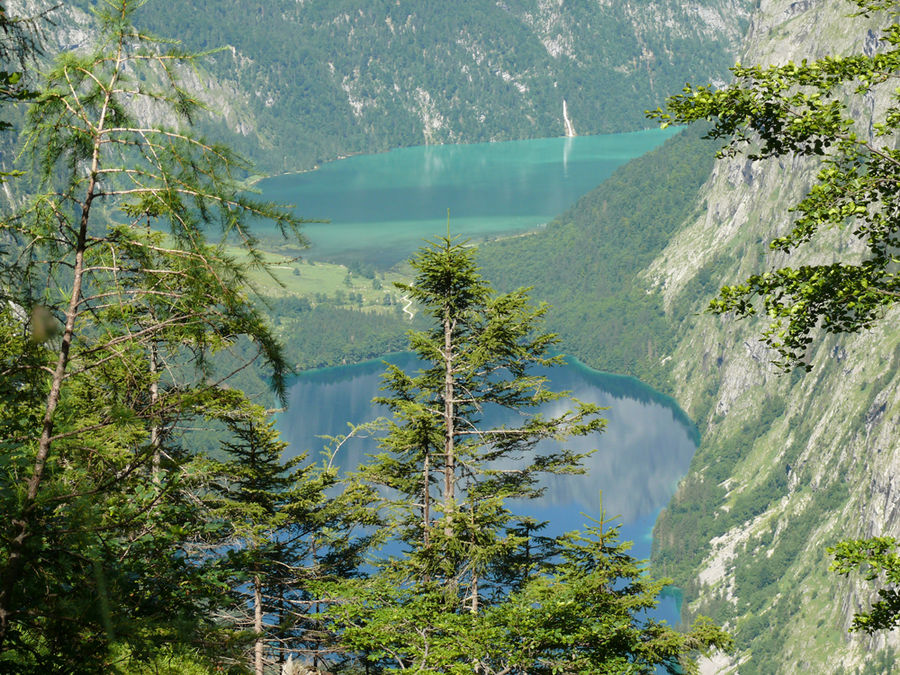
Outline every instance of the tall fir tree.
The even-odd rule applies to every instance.
[[[239,391],[221,396],[205,411],[210,418],[222,422],[228,432],[220,447],[221,458],[213,461],[213,475],[220,476],[204,499],[211,521],[222,524],[218,544],[227,548],[226,564],[232,572],[233,603],[224,609],[219,619],[250,635],[252,656],[247,661],[256,675],[261,675],[291,655],[300,655],[316,664],[339,651],[330,633],[321,627],[322,600],[313,592],[312,585],[355,575],[368,540],[364,527],[372,524],[367,491],[354,490],[338,491],[338,469],[332,460],[313,464],[304,453],[285,461],[282,455],[288,443],[281,441],[270,412],[248,401]]]
[[[412,374],[390,365],[384,377],[385,396],[375,399],[394,412],[378,454],[358,471],[357,480],[378,486],[397,547],[404,553],[377,560],[375,575],[330,587],[331,593],[343,599],[328,610],[341,640],[380,672],[456,673],[597,672],[653,672],[657,664],[676,669],[692,666],[691,652],[729,644],[725,633],[703,621],[685,635],[642,617],[666,581],[649,581],[611,530],[563,537],[529,560],[521,554],[531,546],[531,523],[513,515],[509,501],[538,497],[543,491],[539,478],[546,473],[579,473],[581,455],[546,442],[601,431],[605,425],[596,406],[575,401],[575,409],[546,418],[539,407],[568,396],[548,389],[546,378],[533,372],[534,368],[557,365],[563,357],[550,354],[556,338],[539,330],[545,307],[530,305],[525,289],[497,295],[477,271],[474,248],[447,237],[425,246],[411,262],[416,274],[414,282],[400,288],[416,300],[431,320],[431,330],[409,333],[410,344],[423,366]],[[486,421],[500,409],[523,417],[520,426],[493,425]],[[563,608],[555,600],[569,597]]]

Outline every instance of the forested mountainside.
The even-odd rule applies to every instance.
[[[560,349],[603,371],[628,374],[671,392],[667,371],[680,322],[689,319],[687,301],[665,313],[661,293],[648,292],[648,283],[640,274],[661,251],[692,213],[699,212],[698,192],[708,178],[718,143],[703,138],[704,128],[697,124],[665,142],[661,147],[620,167],[613,175],[537,233],[484,244],[479,257],[486,276],[505,289],[531,285],[533,295],[549,303],[548,326],[561,337]],[[707,292],[716,289],[718,281],[708,274],[699,281]]]
[[[745,0],[678,0],[566,3],[555,0],[472,0],[462,3],[379,0],[199,0],[190,3],[150,2],[141,12],[142,27],[166,36],[179,36],[187,49],[225,49],[211,56],[208,77],[199,78],[208,86],[211,105],[223,113],[217,119],[242,139],[240,146],[270,172],[303,169],[343,155],[383,151],[397,146],[564,136],[563,100],[576,134],[626,131],[648,126],[642,113],[689,80],[723,80],[744,34],[750,3]],[[75,29],[96,0],[73,0],[66,4],[58,33],[71,47],[89,34]]]

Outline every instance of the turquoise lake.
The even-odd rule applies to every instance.
[[[295,212],[302,217],[331,220],[329,224],[307,224],[303,229],[312,244],[305,257],[344,263],[356,260],[385,269],[409,257],[423,239],[446,233],[448,208],[450,212],[452,233],[478,240],[531,230],[551,220],[604,180],[620,165],[656,147],[679,130],[671,128],[607,135],[476,144],[412,147],[374,155],[357,156],[326,164],[312,172],[279,176],[263,180],[258,186],[264,199],[295,205]]]
[[[599,518],[601,507],[608,517],[618,516],[622,524],[621,539],[635,542],[631,553],[638,558],[650,557],[652,527],[659,512],[673,495],[678,481],[685,474],[696,447],[697,429],[672,400],[631,378],[600,373],[571,360],[564,366],[545,371],[554,389],[569,391],[578,399],[610,408],[604,414],[609,424],[604,433],[573,440],[566,446],[581,451],[596,450],[585,462],[586,475],[549,477],[545,482],[547,490],[541,499],[512,504],[512,511],[550,522],[545,533],[556,534],[582,527],[591,518]],[[380,377],[385,365],[380,361],[304,372],[295,378],[289,390],[289,408],[279,418],[278,426],[288,445],[286,457],[305,451],[315,460],[327,442],[319,436],[346,434],[350,423],[359,424],[387,414],[370,400],[379,393]],[[376,439],[352,439],[343,445],[335,461],[344,468],[353,468],[378,449]],[[679,619],[676,598],[665,596],[656,615],[673,623]],[[408,371],[416,368],[416,360],[409,354],[398,354],[387,359]],[[517,424],[514,414],[496,415],[486,423]],[[543,409],[546,414],[559,414],[569,407],[564,401]]]
[[[312,245],[305,257],[344,263],[356,262],[386,268],[404,260],[428,237],[446,233],[448,207],[451,211],[451,231],[476,241],[531,230],[552,219],[605,179],[621,164],[656,147],[678,130],[666,129],[603,136],[547,139],[490,144],[417,147],[332,162],[311,173],[280,176],[263,181],[259,186],[264,198],[297,205],[296,212],[307,218],[330,218],[331,224],[309,224],[303,228]],[[697,444],[697,429],[673,401],[633,379],[596,372],[574,361],[548,373],[554,389],[571,391],[575,397],[607,407],[608,429],[601,435],[569,443],[575,450],[597,449],[585,463],[586,475],[548,478],[544,498],[514,505],[513,511],[550,522],[545,533],[555,534],[581,527],[604,511],[608,517],[620,517],[622,539],[634,542],[632,554],[640,559],[650,556],[653,524],[687,470]],[[288,410],[279,416],[278,427],[288,444],[287,457],[306,451],[314,461],[326,443],[320,436],[346,434],[349,423],[360,424],[385,413],[370,402],[379,393],[381,360],[360,364],[305,372],[296,377],[290,389]],[[342,447],[336,462],[347,469],[357,466],[367,454],[378,451],[376,442],[353,440]],[[674,596],[665,596],[655,617],[678,621],[678,604]],[[390,360],[405,368],[416,368],[411,355],[391,355]],[[499,417],[492,423],[516,423],[515,419]],[[563,412],[563,402],[545,413]]]

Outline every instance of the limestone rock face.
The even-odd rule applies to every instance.
[[[672,361],[677,400],[700,424],[704,440],[675,498],[659,519],[654,559],[661,572],[674,575],[685,590],[686,612],[710,614],[737,634],[738,653],[706,664],[706,673],[832,672],[840,666],[851,672],[881,650],[898,645],[894,632],[868,640],[847,633],[852,615],[870,600],[865,587],[831,574],[826,547],[843,538],[900,534],[900,314],[894,310],[871,331],[819,340],[809,355],[814,369],[809,373],[778,374],[769,363],[771,356],[759,339],[761,323],[699,314],[684,332]],[[788,264],[785,256],[769,253],[766,243],[786,230],[792,221],[788,209],[806,193],[816,169],[808,160],[787,157],[752,163],[743,157],[719,160],[701,194],[702,214],[684,227],[646,272],[648,282],[661,290],[669,305],[690,288],[693,277],[711,270],[723,284],[738,281],[753,273]],[[774,64],[878,48],[879,18],[848,18],[854,6],[840,0],[761,0],[751,22],[740,62]],[[854,256],[859,249],[847,230],[834,230],[820,248],[792,256],[790,266]],[[888,105],[888,88],[849,104],[856,119],[867,119]],[[696,297],[693,306],[701,313],[710,297]]]

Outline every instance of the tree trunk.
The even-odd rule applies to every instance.
[[[430,544],[430,534],[429,530],[430,526],[430,455],[426,449],[424,460],[423,473],[424,492],[423,497],[423,540],[426,547]]]
[[[152,456],[152,479],[154,484],[158,487],[161,482],[161,459],[159,426],[155,423],[151,426],[150,436],[150,440]],[[156,344],[151,341],[149,359],[149,368],[152,378],[150,386],[150,397],[151,407],[155,409],[159,396],[158,382],[156,378],[158,371],[158,357]]]
[[[444,341],[444,357],[445,371],[443,396],[444,400],[444,419],[445,423],[444,442],[445,465],[444,470],[444,486],[445,534],[449,537],[452,533],[452,511],[456,508],[453,504],[455,483],[455,450],[454,443],[455,431],[454,424],[455,420],[452,339],[452,320],[449,306],[445,306],[443,319]]]
[[[263,653],[264,649],[261,583],[259,576],[257,574],[254,578],[254,632],[256,636],[254,648],[255,655],[254,666],[254,671],[255,675],[264,675],[264,666]]]
[[[472,614],[477,614],[479,610],[479,575],[477,569],[473,567],[471,587],[471,597],[470,610]],[[475,511],[478,503],[473,501],[470,512],[470,523],[471,530],[474,534],[475,528]]]

